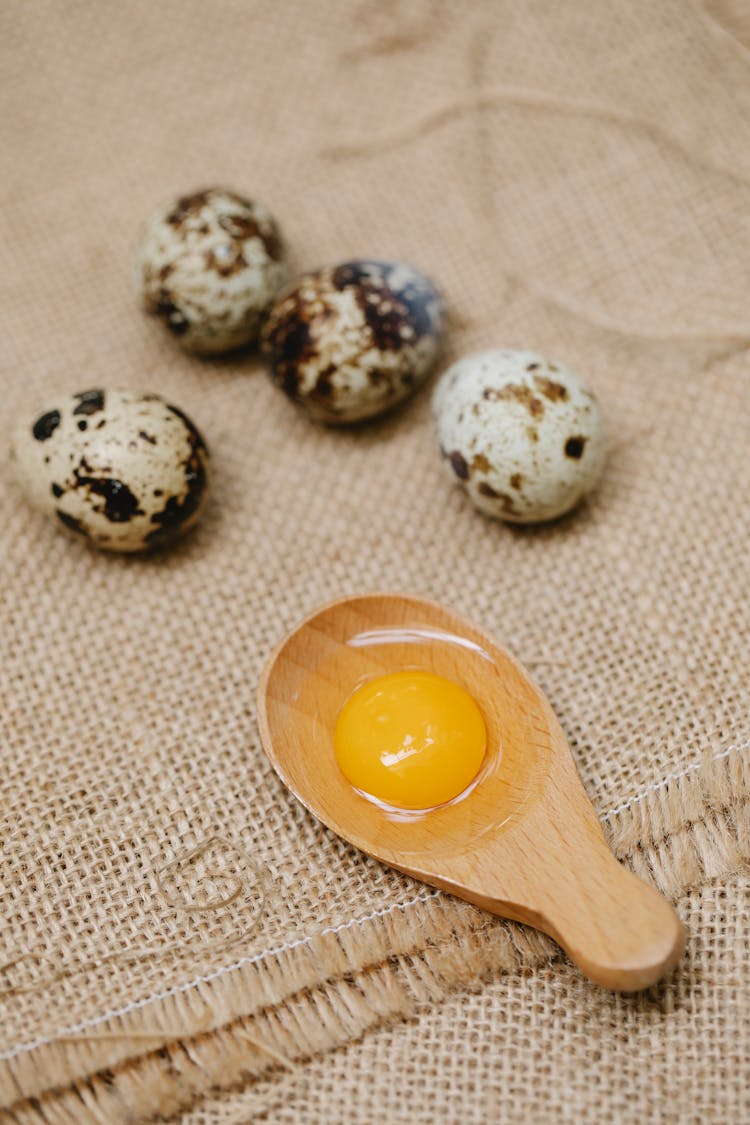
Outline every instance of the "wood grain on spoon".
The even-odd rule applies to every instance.
[[[274,650],[259,684],[258,717],[263,746],[277,773],[297,798],[333,831],[381,861],[496,914],[530,924],[553,937],[592,981],[612,989],[631,991],[651,986],[674,966],[684,949],[684,929],[674,909],[652,888],[621,866],[613,857],[577,773],[565,736],[545,697],[517,662],[477,626],[436,603],[401,595],[373,594],[339,600],[310,616]],[[343,703],[361,682],[386,672],[419,667],[460,683],[477,700],[488,729],[488,752],[476,785],[454,802],[422,814],[394,814],[361,797],[344,778],[334,758],[333,729]]]

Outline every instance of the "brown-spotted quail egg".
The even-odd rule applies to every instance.
[[[161,546],[185,532],[197,519],[208,496],[208,452],[198,429],[183,412],[155,395],[121,390],[93,389],[70,396],[62,396],[36,417],[16,428],[12,439],[11,456],[19,483],[32,505],[56,519],[59,525],[99,547],[111,551],[134,552]]]
[[[593,395],[573,372],[530,351],[490,350],[460,359],[441,376],[432,399],[437,439],[448,470],[465,488],[476,507],[490,516],[519,524],[552,519],[566,513],[595,486],[604,464],[604,441],[600,410]]]
[[[410,395],[425,380],[438,354],[442,317],[440,297],[431,282],[417,270],[402,263],[368,260],[353,260],[303,275],[277,297],[262,331],[262,343],[273,381],[315,421],[337,424],[357,422],[385,412]]]
[[[256,340],[262,316],[289,275],[284,246],[276,221],[263,205],[223,188],[211,188],[177,198],[160,207],[148,220],[137,255],[136,282],[145,311],[160,317],[185,350],[203,354],[219,354]]]

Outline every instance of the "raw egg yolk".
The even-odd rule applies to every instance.
[[[343,706],[335,725],[334,744],[338,765],[349,782],[358,790],[389,805],[411,810],[428,809],[451,800],[468,787],[478,774],[485,754],[487,738],[483,717],[473,698],[458,684],[432,673],[416,671],[403,671],[386,675],[368,682],[354,692]]]

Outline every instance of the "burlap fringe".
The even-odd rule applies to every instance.
[[[550,940],[524,927],[498,922],[463,903],[427,892],[417,902],[369,916],[362,924],[322,934],[310,942],[280,951],[254,964],[244,964],[81,1030],[80,1034],[18,1050],[0,1073],[0,1098],[9,1107],[0,1120],[25,1125],[77,1125],[170,1117],[213,1091],[244,1083],[283,1060],[302,1059],[352,1040],[385,1021],[406,1016],[456,988],[474,986],[489,974],[527,970],[561,955]],[[616,854],[673,899],[702,884],[732,873],[750,860],[750,821],[747,814],[750,789],[750,752],[747,746],[732,749],[683,774],[670,779],[612,812],[604,821]],[[85,1083],[70,1084],[82,1071],[90,1076]],[[163,1042],[150,1039],[164,1029]],[[326,985],[313,987],[325,975]]]

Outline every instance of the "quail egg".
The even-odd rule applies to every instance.
[[[137,255],[136,282],[145,311],[160,317],[184,349],[201,354],[219,354],[256,340],[261,318],[288,276],[284,245],[275,219],[263,205],[223,188],[211,188],[177,198],[160,207],[148,221]]]
[[[442,316],[440,297],[431,282],[414,268],[397,262],[354,260],[303,275],[277,297],[262,331],[262,346],[274,382],[315,421],[336,424],[353,423],[381,414],[406,398],[423,382],[435,362],[440,342]]]
[[[124,552],[138,552],[166,544],[187,530],[199,517],[208,495],[208,451],[199,430],[181,410],[155,395],[121,390],[94,389],[60,398],[40,414],[17,427],[12,438],[11,457],[19,483],[31,505],[55,518],[60,526],[103,549]]]
[[[605,454],[602,420],[596,398],[573,372],[530,351],[491,350],[461,358],[441,376],[433,395],[433,412],[436,434],[446,466],[464,488],[477,508],[490,516],[516,523],[529,523],[553,519],[572,509],[596,484],[603,467]]]

